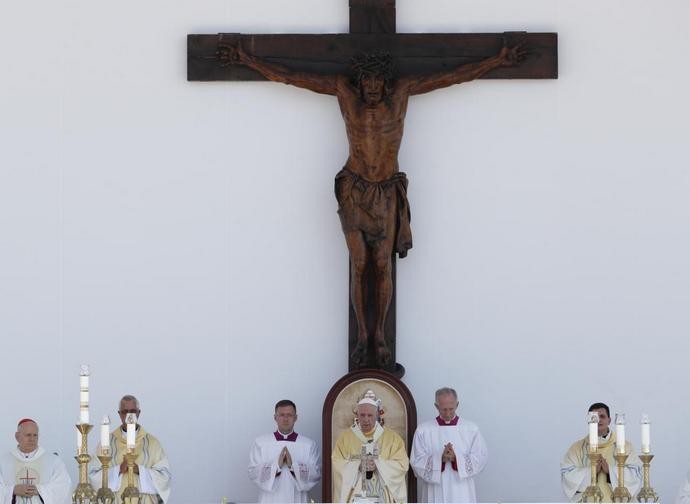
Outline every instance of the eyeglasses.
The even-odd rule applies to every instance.
[[[135,409],[130,409],[128,410],[121,410],[117,413],[122,414],[139,414],[139,410]]]

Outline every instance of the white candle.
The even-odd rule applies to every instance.
[[[597,449],[598,445],[598,424],[590,421],[589,425],[589,445],[593,451]]]
[[[126,437],[127,447],[129,449],[134,449],[136,445],[136,440],[135,442],[136,434],[136,415],[128,414],[126,419],[127,423]]]
[[[88,365],[81,365],[79,378],[80,390],[80,424],[89,424],[89,377],[90,371]]]
[[[646,454],[650,453],[650,422],[646,422],[641,424],[641,439],[642,453]]]
[[[625,424],[616,424],[616,443],[617,453],[621,454],[625,453],[625,445],[626,441],[625,436]]]
[[[135,447],[136,428],[135,424],[128,424],[127,427],[127,448],[130,449],[134,449]]]
[[[100,434],[100,440],[101,450],[110,449],[110,420],[108,416],[105,416],[101,425]]]

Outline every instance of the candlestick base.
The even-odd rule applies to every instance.
[[[95,501],[96,493],[90,482],[88,475],[88,465],[91,459],[88,453],[88,434],[93,426],[89,424],[80,424],[75,426],[82,435],[82,444],[79,450],[79,454],[75,458],[79,466],[79,482],[73,493],[72,503],[76,504],[89,504]]]
[[[102,485],[96,494],[96,499],[98,504],[113,504],[115,500],[115,493],[109,488],[108,481],[108,474],[111,458],[109,454],[107,455],[98,455],[97,457],[101,463],[102,471]]]
[[[632,501],[632,497],[629,491],[625,486],[624,479],[624,473],[625,463],[628,457],[628,453],[615,453],[614,457],[616,461],[618,470],[618,484],[613,493],[613,501],[617,503],[628,503]]]
[[[137,504],[139,500],[140,494],[135,482],[134,471],[134,466],[136,458],[136,455],[133,449],[129,449],[125,454],[124,457],[127,464],[128,485],[124,490],[122,494],[122,501],[126,504]]]
[[[650,484],[650,463],[654,456],[651,454],[641,454],[639,457],[643,464],[643,486],[636,497],[638,502],[659,502],[659,498]]]
[[[600,454],[590,452],[589,454],[591,473],[591,482],[582,495],[582,502],[587,503],[600,503],[603,499],[603,494],[597,483],[597,466],[601,456]]]

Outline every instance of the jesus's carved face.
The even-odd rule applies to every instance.
[[[361,77],[360,84],[362,97],[366,104],[371,106],[379,104],[383,99],[384,96],[385,82],[383,75],[379,74],[367,74]]]

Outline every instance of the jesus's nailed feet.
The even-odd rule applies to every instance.
[[[367,360],[367,353],[366,344],[362,344],[361,342],[358,342],[355,348],[350,357],[353,363],[354,364],[359,367],[365,367]]]
[[[376,354],[377,364],[382,367],[385,367],[390,361],[391,357],[391,353],[387,346],[385,342],[382,341],[377,343],[376,350]]]

